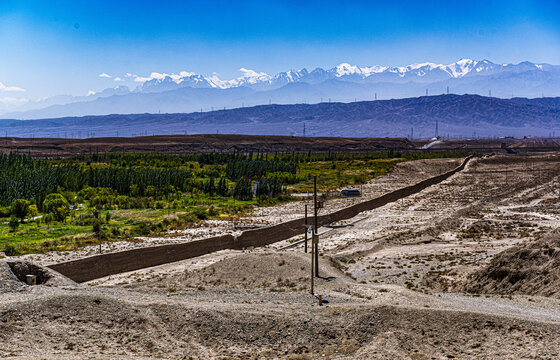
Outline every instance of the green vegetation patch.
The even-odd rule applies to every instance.
[[[284,154],[246,153],[192,154],[174,155],[155,153],[118,153],[94,154],[57,159],[34,159],[28,156],[15,154],[0,155],[0,249],[11,255],[59,250],[71,250],[97,242],[100,237],[104,241],[129,240],[142,236],[165,236],[167,231],[189,228],[209,219],[234,219],[251,211],[258,206],[269,206],[295,199],[288,194],[312,191],[312,176],[317,175],[320,191],[331,191],[345,186],[362,184],[377,176],[390,173],[398,162],[422,158],[463,157],[464,153],[413,154],[390,152],[360,153],[292,153]]]

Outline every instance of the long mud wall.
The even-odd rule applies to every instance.
[[[111,275],[169,263],[203,255],[225,249],[233,248],[234,238],[232,235],[224,235],[185,243],[142,248],[112,253],[98,255],[77,260],[48,266],[52,269],[64,275],[77,282],[83,282]]]
[[[263,246],[287,239],[305,232],[305,220],[302,218],[260,229],[246,231],[236,237],[229,235],[209,238],[185,243],[143,248],[94,256],[50,266],[50,268],[64,275],[77,282],[84,282],[107,276],[178,261],[199,256],[226,249],[240,249]],[[463,169],[472,156],[466,158],[460,166],[444,174],[430,178],[413,185],[405,187],[376,198],[318,217],[318,222],[320,226],[354,217],[360,213],[377,208],[419,192],[428,187],[441,182]]]

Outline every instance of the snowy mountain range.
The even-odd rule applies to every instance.
[[[234,87],[245,86],[261,90],[277,88],[290,83],[303,82],[313,84],[333,79],[356,82],[392,82],[399,83],[411,81],[425,83],[477,76],[488,76],[503,73],[515,74],[530,71],[546,72],[551,71],[560,71],[560,67],[547,64],[537,64],[529,62],[524,62],[517,64],[495,64],[487,60],[477,61],[469,59],[463,59],[451,64],[422,63],[399,67],[378,66],[361,67],[344,63],[330,69],[317,68],[311,71],[304,68],[300,70],[291,70],[272,75],[243,68],[240,69],[244,76],[229,80],[223,80],[215,75],[208,77],[199,74],[184,72],[177,74],[168,74],[152,73],[148,79],[135,91],[146,92],[163,91],[181,87],[210,88],[228,89]]]
[[[153,73],[146,77],[131,75],[139,85],[131,90],[125,85],[80,97],[59,96],[32,102],[0,115],[1,118],[23,118],[28,119],[67,116],[100,115],[119,113],[142,113],[210,111],[216,109],[233,108],[273,103],[280,104],[334,102],[350,102],[364,100],[402,98],[449,93],[460,94],[476,94],[501,98],[522,97],[532,98],[546,96],[560,96],[560,66],[527,62],[515,64],[497,64],[487,60],[463,59],[450,64],[420,63],[397,67],[375,65],[362,67],[343,63],[329,69],[317,68],[311,71],[305,69],[284,71],[274,75],[243,68],[239,69],[243,75],[233,79],[225,80],[214,74],[210,76],[184,71],[177,74]]]

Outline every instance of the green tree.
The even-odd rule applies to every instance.
[[[70,191],[61,191],[60,194],[63,195],[70,204],[74,204],[76,199],[76,195],[74,192]]]
[[[229,191],[229,190],[226,179],[227,178],[223,177],[219,180],[217,188],[217,192],[219,195],[224,197],[228,195]]]
[[[23,199],[16,199],[11,205],[11,214],[17,218],[19,218],[21,223],[22,223],[27,216],[29,212],[29,202]]]
[[[242,200],[251,200],[253,196],[252,187],[252,183],[244,178],[241,178],[236,184],[234,188],[233,193],[234,198]]]
[[[13,216],[10,218],[9,225],[9,226],[12,232],[15,232],[17,229],[19,225],[19,222],[17,217]]]
[[[136,184],[131,184],[130,186],[130,190],[129,190],[131,195],[134,196],[139,196],[140,194],[140,189],[138,185]]]
[[[57,193],[53,193],[46,196],[45,200],[43,203],[43,208],[46,213],[52,214],[53,218],[57,221],[64,221],[69,214],[69,204],[67,200],[62,195]]]
[[[204,183],[203,188],[203,192],[209,195],[214,195],[215,191],[216,193],[215,181],[214,183],[214,178],[210,178]]]
[[[28,206],[28,216],[33,217],[35,217],[39,215],[39,213],[37,205],[33,204]]]
[[[144,194],[149,197],[155,197],[157,194],[157,190],[155,186],[150,185],[149,187],[148,185],[144,191]]]

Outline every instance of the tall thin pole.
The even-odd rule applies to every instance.
[[[315,265],[314,263],[315,269],[315,276],[319,276],[318,253],[318,219],[317,214],[318,216],[317,191],[317,177],[315,174],[314,179],[314,224],[313,228],[314,238],[315,238],[312,245],[314,247]]]
[[[315,258],[315,253],[313,244],[315,236],[315,230],[313,229],[312,235],[311,254],[311,294],[314,295],[314,280],[315,274],[314,270]]]
[[[312,244],[311,249],[311,287],[310,292],[313,296],[314,292],[314,248]]]
[[[305,243],[304,252],[307,253],[308,249],[308,230],[307,232],[308,224],[308,206],[309,205],[305,204],[305,240],[304,245]]]
[[[101,226],[101,215],[100,211],[97,212],[98,222],[98,232],[99,248],[99,252],[101,255],[102,251],[102,243]]]

